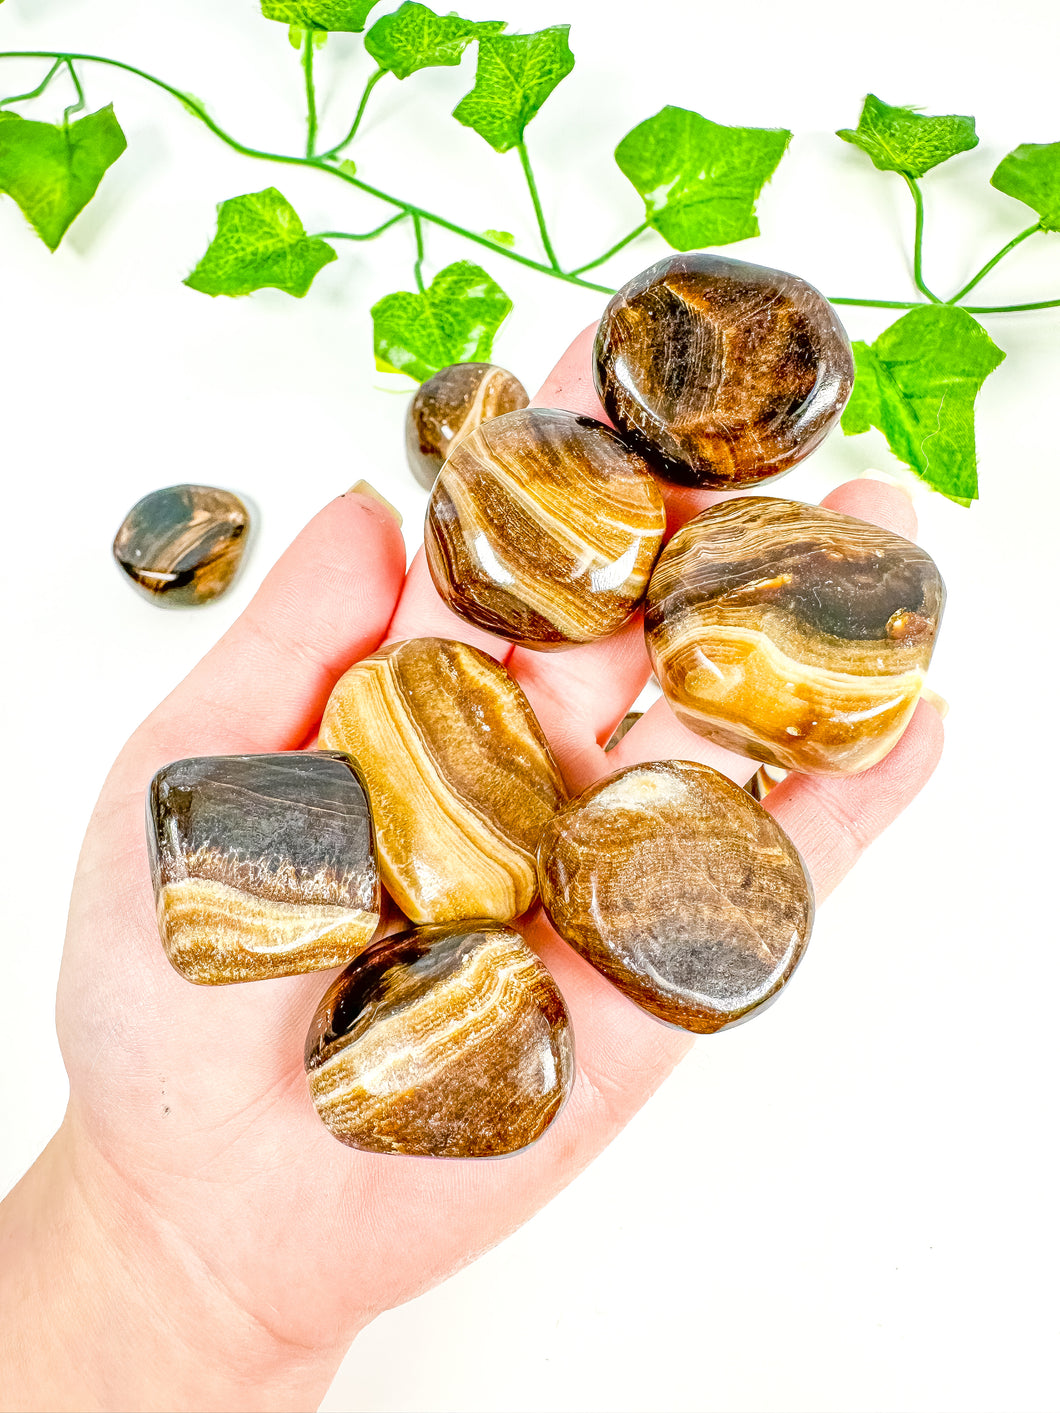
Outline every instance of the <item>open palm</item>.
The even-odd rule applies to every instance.
[[[601,749],[650,674],[639,619],[611,639],[554,655],[517,649],[459,622],[440,602],[419,555],[406,579],[404,549],[396,523],[376,501],[352,493],[328,505],[295,540],[232,630],[132,737],[106,782],[84,845],[74,893],[59,995],[59,1031],[72,1089],[65,1134],[82,1181],[107,1208],[131,1281],[149,1285],[149,1271],[168,1261],[200,1310],[201,1406],[210,1406],[209,1361],[240,1367],[246,1406],[288,1406],[321,1397],[350,1340],[369,1319],[442,1279],[519,1225],[601,1150],[680,1058],[691,1041],[638,1010],[561,943],[538,914],[523,929],[558,981],[572,1016],[579,1068],[573,1097],[539,1143],[506,1161],[443,1161],[361,1154],[337,1143],[312,1110],[302,1066],[304,1034],[330,976],[318,974],[207,990],[189,985],[170,969],[159,944],[144,837],[144,791],[156,768],[181,756],[275,751],[311,745],[330,687],[349,666],[387,640],[432,635],[464,639],[504,660],[536,710],[573,794],[617,767],[657,757],[701,760],[744,782],[754,766],[689,733],[659,702],[608,755]],[[925,782],[942,747],[939,716],[922,704],[898,748],[870,772],[844,780],[791,777],[767,802],[804,855],[820,899]],[[907,498],[879,483],[859,482],[838,489],[826,504],[909,535],[915,530]],[[589,338],[583,334],[559,364],[539,401],[602,417],[590,378]],[[708,494],[668,491],[671,527],[710,502]],[[173,1311],[174,1339],[185,1338],[186,1317]]]

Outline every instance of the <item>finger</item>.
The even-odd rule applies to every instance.
[[[868,479],[860,479],[844,483],[820,502],[823,507],[857,518],[891,531],[911,540],[915,538],[917,531],[917,519],[912,501],[906,492],[893,485]]]
[[[593,348],[597,327],[594,323],[576,336],[554,368],[531,403],[533,407],[556,408],[591,417],[610,425],[596,391],[593,373]]]
[[[876,837],[902,812],[929,779],[940,758],[944,736],[942,718],[932,705],[922,701],[897,745],[879,764],[860,774],[843,777],[790,775],[766,795],[765,806],[783,827],[801,853],[811,875],[818,903],[827,896]]]
[[[405,554],[398,522],[381,504],[367,496],[351,493],[328,504],[302,531],[272,569],[240,618],[142,726],[137,738],[164,745],[170,755],[281,750],[300,746],[315,728],[334,682],[353,662],[379,645],[391,618],[404,576]]]

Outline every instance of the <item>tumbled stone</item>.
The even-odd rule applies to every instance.
[[[844,774],[864,770],[882,758],[898,741],[913,711],[925,677],[945,601],[944,584],[930,555],[900,536],[837,512],[782,499],[746,496],[715,505],[682,527],[660,557],[649,588],[645,617],[648,651],[667,700],[683,724],[724,746],[771,765],[802,772]]]
[[[321,746],[347,752],[362,769],[372,803],[382,881],[403,912],[414,923],[455,921],[471,917],[506,922],[528,909],[536,896],[535,853],[543,827],[566,796],[562,779],[539,724],[523,692],[501,664],[479,650],[457,641],[429,637],[394,643],[352,667],[335,686],[325,711],[319,737]]]
[[[574,1070],[573,1047],[566,1007],[551,975],[515,930],[477,919],[448,926],[423,927],[380,941],[350,965],[326,993],[312,1023],[304,1052],[312,1100],[324,1124],[343,1142],[369,1152],[455,1158],[495,1157],[512,1153],[536,1141],[557,1115],[572,1086]]]
[[[429,500],[424,543],[431,575],[443,599],[462,619],[530,649],[553,649],[593,641],[616,631],[633,615],[644,593],[665,529],[665,511],[659,489],[644,460],[602,423],[564,411],[537,408],[514,412],[487,422],[460,442],[441,470]]]
[[[379,924],[381,894],[368,798],[356,769],[344,755],[320,752],[294,752],[281,754],[188,758],[165,766],[153,777],[148,794],[148,840],[160,935],[170,963],[190,981],[203,984],[243,982],[344,965],[369,943]]]
[[[836,423],[853,387],[854,366],[849,342],[832,306],[814,288],[793,275],[708,253],[672,255],[631,280],[610,301],[599,327],[595,348],[596,385],[609,418],[666,478],[683,485],[732,489],[778,476],[810,453]]]
[[[521,382],[503,367],[487,363],[461,363],[445,367],[421,384],[411,401],[406,418],[406,448],[409,467],[419,483],[429,490],[443,463],[457,444],[486,420],[528,406],[529,397]]]
[[[154,491],[142,498],[127,515],[113,541],[113,554],[120,567],[148,597],[176,605],[198,605],[219,597],[229,587],[243,555],[249,523],[248,511],[239,498],[229,491],[205,486],[185,484]]]
[[[813,916],[812,889],[798,852],[779,826],[749,794],[709,767],[682,761],[658,761],[624,768],[595,785],[564,807],[546,828],[539,849],[541,902],[558,934],[630,999],[661,1020],[690,1031],[706,1034],[740,1022],[775,999],[798,965],[808,940]]]

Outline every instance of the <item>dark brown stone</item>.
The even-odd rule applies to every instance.
[[[422,384],[411,401],[406,420],[406,448],[409,467],[418,482],[427,489],[431,488],[439,470],[453,448],[484,421],[527,406],[529,398],[521,382],[503,367],[486,363],[460,363],[443,368]]]
[[[233,579],[245,548],[249,517],[246,507],[232,492],[212,487],[185,484],[151,492],[131,509],[113,541],[113,555],[128,577],[151,598],[175,605],[199,605],[224,594]]]
[[[679,484],[729,490],[769,479],[791,468],[817,446],[838,419],[853,386],[854,366],[849,342],[832,306],[811,286],[793,275],[710,254],[675,254],[634,278],[611,299],[600,325],[595,346],[596,385],[609,418],[662,475]]]
[[[749,794],[709,767],[682,761],[659,761],[628,767],[599,782],[560,810],[543,833],[537,861],[543,907],[558,934],[634,1002],[666,1023],[706,1034],[739,1022],[775,999],[803,956],[813,917],[812,888],[798,853],[779,825]]]

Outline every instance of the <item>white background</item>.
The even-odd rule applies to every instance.
[[[917,487],[922,539],[948,578],[951,602],[931,681],[951,702],[946,760],[927,791],[822,911],[808,958],[786,997],[758,1022],[698,1044],[693,1056],[603,1157],[527,1228],[441,1289],[379,1320],[355,1345],[325,1404],[337,1409],[1039,1410],[1057,1408],[1056,924],[1052,757],[1055,729],[1060,311],[994,317],[987,327],[1009,355],[978,404],[982,502],[968,513]],[[324,177],[258,165],[228,152],[164,96],[119,73],[85,68],[91,107],[113,100],[131,145],[54,257],[0,201],[0,411],[4,528],[3,975],[0,1009],[0,1186],[12,1183],[55,1130],[66,1096],[51,1014],[70,878],[92,801],[123,738],[238,613],[281,548],[319,505],[365,475],[401,507],[414,542],[424,498],[402,463],[403,391],[373,370],[367,308],[379,295],[411,284],[410,232],[342,251],[302,303],[270,291],[244,301],[209,300],[180,285],[212,234],[216,201],[276,183],[312,229],[367,229],[386,213]],[[637,199],[609,157],[617,139],[668,101],[724,122],[793,128],[793,147],[759,205],[763,235],[729,252],[798,272],[829,293],[910,299],[908,193],[830,133],[855,124],[864,93],[978,117],[981,147],[927,177],[927,279],[947,294],[1032,217],[986,184],[995,164],[1017,142],[1060,140],[1057,9],[1052,0],[956,5],[935,0],[864,4],[500,2],[462,9],[524,30],[569,20],[578,65],[529,132],[556,244],[570,264],[589,259],[642,219]],[[302,136],[298,60],[281,27],[259,20],[255,0],[8,0],[0,11],[0,49],[76,47],[126,58],[203,97],[224,125],[255,142],[296,149]],[[508,228],[533,252],[534,228],[515,153],[502,158],[446,115],[473,81],[469,63],[377,88],[357,156],[362,176],[476,227]],[[258,510],[258,529],[237,587],[211,609],[168,613],[140,599],[110,561],[110,539],[128,507],[146,491],[189,478],[235,488]],[[603,301],[486,254],[484,262],[517,302],[494,353],[532,388]],[[986,282],[983,303],[1060,297],[1060,236],[1036,236]],[[781,492],[809,499],[871,466],[898,470],[880,437],[832,440]],[[366,71],[354,39],[337,39],[320,58],[322,80],[346,83],[324,106],[325,132],[342,132]],[[603,272],[615,284],[665,252],[647,235]],[[428,273],[472,250],[431,231]],[[43,67],[1,64],[0,90],[31,88]],[[873,338],[891,316],[845,311],[852,337]],[[55,121],[65,100],[57,89],[35,113]]]

